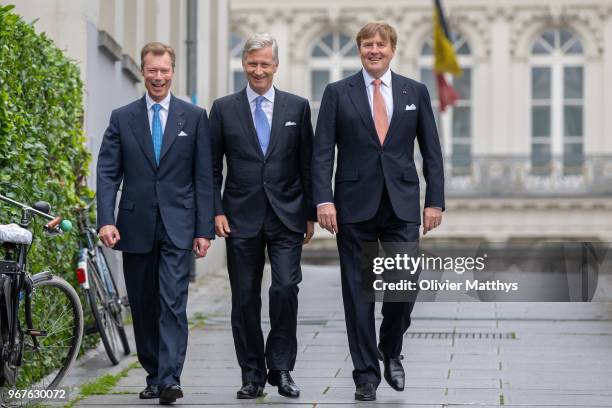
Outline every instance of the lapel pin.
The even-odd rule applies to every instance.
[[[177,125],[179,126],[183,126],[183,122],[178,122]]]
[[[407,91],[405,90],[402,91],[403,94],[407,94]]]

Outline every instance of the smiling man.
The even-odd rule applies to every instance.
[[[378,346],[376,342],[374,304],[361,298],[363,243],[381,242],[386,251],[392,247],[407,247],[419,241],[420,209],[420,188],[413,155],[416,138],[423,158],[423,171],[427,185],[422,223],[424,234],[440,225],[444,206],[444,176],[441,150],[429,96],[425,85],[399,75],[390,70],[390,64],[395,54],[397,39],[395,29],[383,22],[373,22],[365,25],[355,37],[364,69],[356,74],[326,87],[320,107],[313,152],[313,194],[320,226],[337,235],[337,242],[340,258],[343,299],[349,347],[354,367],[353,378],[356,385],[355,400],[374,401],[381,376],[378,357],[382,358],[384,365],[384,377],[391,387],[399,391],[404,390],[404,372],[401,362],[402,338],[409,326],[413,302],[383,302],[382,319]],[[334,192],[331,183],[336,146],[338,159]]]
[[[272,86],[279,62],[277,42],[268,34],[258,34],[245,42],[242,57],[242,64],[248,83],[245,89],[215,101],[211,109],[211,132],[213,144],[215,194],[215,226],[217,235],[226,239],[228,266],[232,295],[231,323],[237,357],[242,373],[242,386],[237,393],[238,399],[251,399],[261,396],[266,382],[277,387],[280,394],[287,397],[298,397],[301,392],[290,376],[295,363],[297,351],[296,329],[297,325],[298,285],[302,277],[300,263],[302,246],[312,238],[316,216],[311,193],[311,159],[313,136],[309,104],[306,99],[282,91]],[[272,281],[269,290],[269,308],[271,328],[265,344],[261,328],[261,285],[266,249],[270,260]],[[227,164],[225,186],[222,194],[224,156]]]
[[[147,93],[140,99],[113,111],[99,152],[97,168],[97,200],[99,237],[106,246],[123,252],[123,269],[132,315],[138,358],[147,373],[146,387],[140,394],[141,399],[159,398],[160,404],[172,403],[183,395],[180,385],[180,378],[187,346],[188,327],[186,308],[191,250],[199,257],[204,257],[214,236],[211,146],[207,115],[203,109],[175,98],[170,92],[175,64],[175,55],[172,47],[156,42],[146,44],[141,53],[141,69]],[[123,184],[116,224],[114,215],[116,195],[121,182]]]

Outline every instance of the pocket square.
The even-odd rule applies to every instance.
[[[180,136],[188,136],[187,133],[186,133],[183,131],[182,131],[177,135]]]
[[[289,126],[296,126],[296,123],[292,121],[289,121],[285,122],[284,126],[286,127]]]
[[[405,110],[408,111],[412,110],[416,110],[416,106],[413,104],[409,105],[406,105]]]

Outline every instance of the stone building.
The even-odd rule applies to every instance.
[[[612,0],[442,0],[464,75],[452,80],[461,97],[455,107],[436,117],[444,150],[447,179],[447,211],[442,227],[431,236],[438,239],[492,240],[575,239],[612,240],[612,94]],[[240,89],[244,84],[240,63],[240,51],[244,38],[255,32],[267,31],[278,39],[280,63],[276,84],[281,88],[310,98],[314,121],[325,84],[356,72],[361,66],[354,39],[356,32],[368,20],[386,20],[399,31],[397,52],[391,68],[397,72],[427,83],[436,112],[437,94],[432,73],[432,0],[386,0],[374,2],[362,0],[263,0],[259,1],[233,0],[231,4],[230,89]]]

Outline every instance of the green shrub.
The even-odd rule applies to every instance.
[[[92,192],[83,186],[91,156],[86,149],[83,131],[83,88],[77,64],[65,57],[59,49],[43,34],[36,34],[33,24],[28,24],[11,11],[14,6],[0,6],[0,193],[29,204],[42,199],[52,204],[52,212],[74,220],[74,208],[83,197],[91,197]],[[44,237],[40,228],[44,221],[39,219],[33,225],[35,241],[28,257],[30,274],[47,269],[75,284],[74,271],[74,255],[78,248],[78,236],[75,231],[56,238]],[[0,224],[16,220],[19,212],[0,204]],[[84,346],[91,346],[96,339],[84,339]],[[38,377],[37,373],[28,373],[30,378]]]

